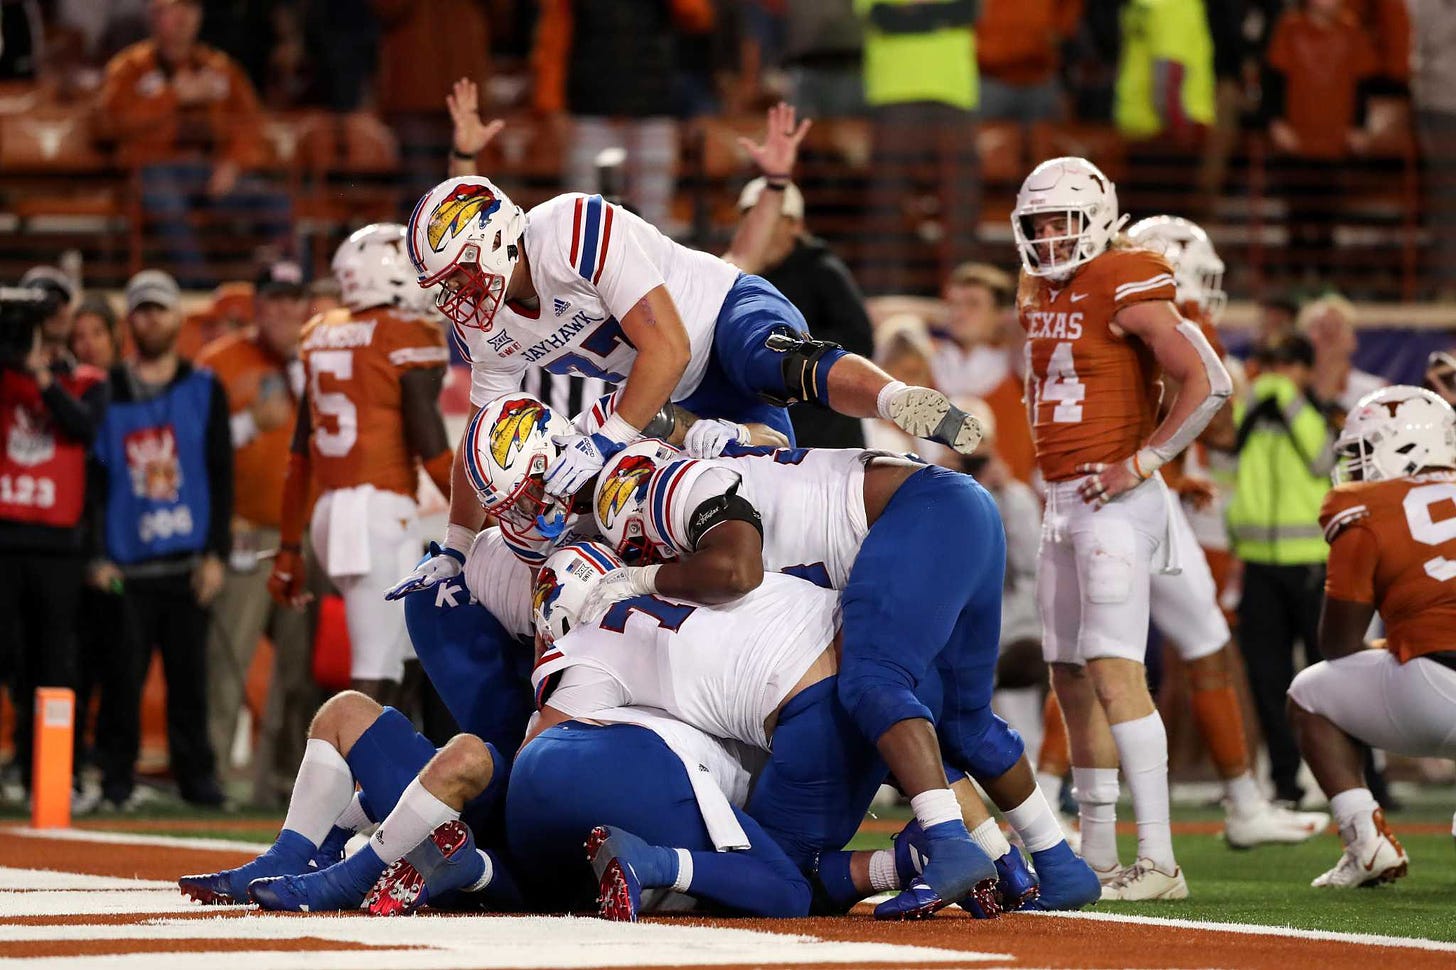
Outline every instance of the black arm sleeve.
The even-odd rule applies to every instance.
[[[105,383],[100,383],[87,390],[79,400],[54,379],[41,395],[43,401],[49,409],[57,427],[64,436],[89,447],[93,443],[107,402],[108,394]]]
[[[412,453],[424,461],[432,458],[449,448],[449,441],[438,402],[445,375],[444,367],[409,369],[400,374],[401,406],[405,441]]]
[[[228,399],[221,383],[214,379],[207,426],[206,449],[206,462],[210,495],[210,518],[205,551],[226,560],[231,550],[231,522],[234,505],[233,452]]]
[[[886,34],[913,34],[928,33],[939,29],[974,25],[978,14],[978,0],[945,0],[941,2],[927,1],[901,4],[877,3],[870,8],[869,19],[874,27]]]
[[[302,454],[308,454],[311,432],[311,412],[306,395],[299,400],[294,431],[290,447],[291,453]]]
[[[847,266],[837,257],[830,255],[820,261],[820,280],[819,293],[825,318],[832,321],[832,338],[847,350],[866,358],[873,357],[873,328],[862,296]]]

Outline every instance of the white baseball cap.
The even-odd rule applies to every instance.
[[[171,275],[159,270],[150,269],[139,272],[129,280],[125,290],[125,300],[128,314],[145,304],[156,304],[168,309],[175,309],[180,305],[181,297],[180,289],[176,281]]]
[[[805,205],[802,193],[796,185],[791,182],[782,191],[782,201],[781,214],[786,217],[803,220],[805,212]],[[759,177],[745,184],[738,201],[738,208],[742,211],[746,211],[754,207],[767,187],[767,178]]]

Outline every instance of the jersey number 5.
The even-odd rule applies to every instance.
[[[1055,403],[1052,416],[1053,423],[1080,423],[1083,417],[1083,402],[1087,388],[1079,379],[1075,369],[1072,351],[1072,341],[1063,341],[1056,344],[1048,361],[1046,376],[1041,385],[1038,403],[1049,401]]]
[[[309,357],[311,376],[311,393],[314,405],[321,414],[334,418],[336,430],[315,429],[314,440],[320,454],[334,458],[342,457],[351,450],[358,437],[358,415],[356,406],[348,396],[340,391],[323,391],[320,386],[320,376],[325,374],[340,381],[348,381],[353,375],[353,352],[346,350],[314,351]]]
[[[1403,505],[1410,534],[1417,541],[1430,546],[1441,545],[1456,539],[1456,515],[1436,521],[1431,514],[1432,507],[1441,502],[1456,503],[1456,484],[1446,483],[1436,483],[1411,489],[1404,498]],[[1423,563],[1424,571],[1432,578],[1442,582],[1456,578],[1456,562],[1443,556],[1437,556]]]

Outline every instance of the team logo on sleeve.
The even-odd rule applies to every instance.
[[[620,462],[602,488],[597,510],[603,529],[610,528],[615,519],[639,490],[645,494],[648,483],[657,467],[648,456],[632,456]]]
[[[560,593],[560,585],[554,570],[547,568],[541,568],[532,592],[532,608],[534,614],[544,615],[545,611],[554,601]]]
[[[426,227],[426,239],[434,252],[442,252],[448,242],[461,232],[477,216],[482,223],[501,206],[491,187],[485,184],[466,184],[460,186],[439,204],[430,215]]]
[[[534,428],[545,426],[545,416],[543,407],[540,402],[525,398],[507,402],[490,433],[491,456],[499,467],[505,468],[526,441]]]

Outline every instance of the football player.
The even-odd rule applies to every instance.
[[[1337,443],[1336,487],[1327,496],[1320,517],[1330,549],[1318,648],[1325,659],[1301,671],[1288,690],[1288,713],[1303,756],[1329,801],[1345,848],[1337,865],[1312,881],[1315,887],[1347,888],[1391,882],[1407,874],[1408,858],[1363,779],[1361,744],[1416,757],[1456,758],[1456,654],[1450,633],[1456,626],[1456,521],[1450,513],[1456,498],[1456,414],[1437,394],[1414,386],[1391,386],[1364,396],[1350,414]],[[1377,611],[1386,625],[1384,648],[1366,645],[1364,635]]]
[[[449,494],[452,454],[437,401],[449,358],[442,333],[413,282],[411,268],[404,255],[404,228],[396,224],[375,224],[356,231],[339,248],[332,263],[346,307],[312,318],[301,333],[299,352],[307,374],[306,393],[301,400],[284,494],[280,545],[268,586],[277,601],[296,605],[302,600],[304,580],[300,544],[310,494],[317,492],[310,525],[312,546],[322,568],[344,597],[350,637],[352,687],[387,702],[411,652],[402,609],[381,599],[380,593],[417,560],[421,541],[415,524],[419,463],[443,493]]]
[[[1183,501],[1169,504],[1170,528],[1182,556],[1180,573],[1155,573],[1150,580],[1150,620],[1177,649],[1187,668],[1194,719],[1225,786],[1225,837],[1229,845],[1241,849],[1268,842],[1302,842],[1323,830],[1330,819],[1325,813],[1292,811],[1272,804],[1258,787],[1249,759],[1240,704],[1234,686],[1235,666],[1230,655],[1230,630],[1218,601],[1220,587],[1209,560],[1220,553],[1227,560],[1227,539],[1220,502],[1210,493],[1214,487],[1190,467],[1196,455],[1203,469],[1209,465],[1205,444],[1213,436],[1227,449],[1233,445],[1232,408],[1221,408],[1191,448],[1167,467],[1164,478],[1176,466],[1179,479],[1202,491],[1196,501],[1213,506],[1201,520],[1207,527],[1197,533]],[[1178,312],[1197,323],[1215,353],[1224,358],[1215,323],[1227,300],[1220,284],[1224,268],[1204,230],[1187,219],[1155,215],[1128,228],[1128,238],[1137,245],[1161,253],[1173,268]],[[1223,548],[1204,553],[1205,538],[1211,538]]]
[[[1170,497],[1157,470],[1195,440],[1232,392],[1230,376],[1197,326],[1178,313],[1173,271],[1163,256],[1117,242],[1125,217],[1119,214],[1115,187],[1097,167],[1082,158],[1055,158],[1039,164],[1019,192],[1011,223],[1023,266],[1017,300],[1019,321],[1027,333],[1027,399],[1040,472],[1048,487],[1038,585],[1046,657],[1070,735],[1075,794],[1081,815],[1081,852],[1104,881],[1104,899],[1186,898],[1187,884],[1174,856],[1169,823],[1166,732],[1146,685],[1144,668],[1151,572],[1178,570],[1179,560],[1169,518]],[[1123,870],[1119,864],[1114,831],[1119,763],[1129,782],[1139,833],[1137,862]],[[1161,422],[1157,420],[1160,372],[1180,385]]]

